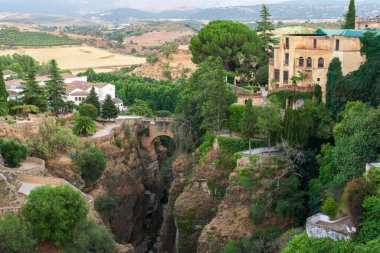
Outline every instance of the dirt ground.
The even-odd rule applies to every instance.
[[[150,32],[152,33],[147,33],[140,36],[132,36],[125,39],[125,41],[129,42],[131,41],[138,44],[145,46],[157,46],[167,43],[165,42],[170,42],[180,38],[184,36],[193,35],[193,32]]]
[[[58,63],[60,68],[70,70],[75,74],[85,70],[88,68],[93,68],[97,71],[107,72],[121,67],[145,63],[145,58],[112,53],[108,51],[84,45],[80,46],[66,46],[44,47],[20,47],[14,50],[4,50],[0,51],[0,55],[3,55],[16,53],[29,55],[40,62],[46,62],[51,59],[55,59]]]

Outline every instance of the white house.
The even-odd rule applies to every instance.
[[[111,84],[107,83],[92,83],[81,81],[73,81],[75,82],[68,83],[66,87],[67,97],[67,101],[72,101],[76,104],[78,105],[88,96],[93,86],[95,90],[95,91],[99,98],[99,101],[105,100],[106,95],[110,95],[114,100],[115,98],[115,86]]]

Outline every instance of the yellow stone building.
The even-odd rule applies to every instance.
[[[380,18],[378,15],[377,17],[367,18],[356,17],[355,28],[356,29],[380,29]]]
[[[330,63],[334,57],[339,58],[342,63],[342,68],[343,76],[358,69],[365,60],[365,57],[360,54],[361,43],[359,38],[363,37],[365,32],[370,31],[380,34],[380,30],[376,30],[332,29],[320,29],[311,34],[295,34],[283,35],[280,39],[280,43],[274,47],[274,58],[269,61],[269,90],[280,90],[285,89],[289,90],[312,91],[315,84],[319,84],[322,87],[323,97],[325,97],[326,85],[328,68]],[[297,82],[297,88],[295,88],[291,78],[295,76],[304,78]]]

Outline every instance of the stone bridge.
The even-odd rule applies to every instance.
[[[174,137],[173,133],[171,129],[173,119],[169,118],[157,118],[153,119],[143,118],[142,121],[142,125],[148,128],[149,132],[148,136],[142,136],[141,138],[141,142],[142,146],[148,150],[149,150],[153,147],[154,141],[157,137],[164,136],[166,136],[172,138]]]

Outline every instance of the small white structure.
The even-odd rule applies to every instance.
[[[351,218],[347,216],[337,220],[331,221],[328,216],[321,213],[315,215],[308,218],[306,222],[306,229],[308,237],[320,238],[324,238],[328,237],[334,240],[346,240],[350,239],[356,232],[356,227],[354,227]]]
[[[118,98],[113,98],[112,101],[116,107],[117,107],[119,111],[125,111],[124,104],[123,106],[123,101]],[[100,103],[102,106],[104,102],[104,100],[101,100]]]
[[[18,74],[10,70],[4,70],[3,73],[3,79],[6,80],[12,77],[18,76],[16,75]]]

